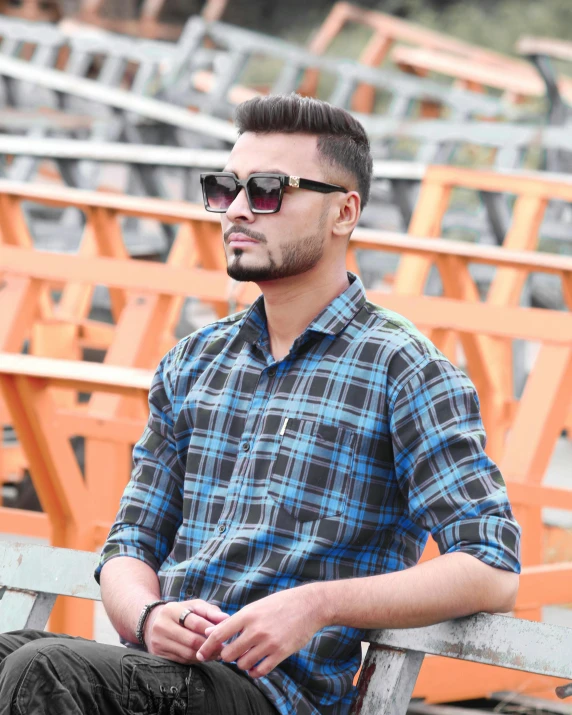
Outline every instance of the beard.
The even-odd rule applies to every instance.
[[[312,269],[322,257],[324,248],[324,235],[323,230],[325,222],[325,211],[320,218],[316,233],[285,245],[282,249],[282,259],[279,264],[271,255],[267,257],[266,263],[253,266],[243,263],[244,251],[239,248],[234,250],[232,257],[227,258],[227,274],[234,280],[244,282],[262,282],[281,279],[302,274]],[[266,238],[260,242],[267,244]]]

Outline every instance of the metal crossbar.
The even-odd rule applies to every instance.
[[[479,115],[491,117],[506,114],[506,109],[495,98],[463,90],[447,88],[434,81],[407,76],[398,72],[370,68],[353,61],[321,57],[283,40],[221,23],[207,23],[196,17],[188,21],[179,43],[187,44],[187,36],[194,39],[189,45],[195,47],[196,39],[200,37],[202,52],[195,51],[187,64],[182,64],[165,83],[173,86],[167,95],[175,101],[182,96],[185,102],[194,102],[202,111],[228,118],[233,112],[232,89],[241,88],[251,93],[255,90],[248,87],[246,72],[252,62],[280,65],[277,77],[270,81],[267,91],[275,95],[300,90],[306,71],[318,72],[324,81],[323,98],[336,105],[349,108],[353,96],[361,85],[372,86],[375,91],[392,95],[386,114],[397,117],[404,117],[424,102],[446,109],[457,118]],[[207,92],[196,90],[196,73],[200,70],[208,75]],[[205,43],[214,43],[215,48],[204,47]]]
[[[503,89],[505,101],[512,103],[519,102],[524,98],[543,92],[537,73],[523,61],[455,38],[378,11],[367,10],[345,2],[337,2],[324,22],[311,40],[310,50],[322,54],[329,50],[331,44],[347,25],[362,25],[373,31],[373,35],[361,52],[360,61],[369,66],[377,66],[389,60],[405,71],[423,76],[430,70],[454,77],[457,85],[479,91],[485,91],[491,87]],[[359,107],[362,111],[371,111],[373,96],[364,87],[358,99]],[[305,91],[315,92],[315,78],[305,85]],[[562,83],[568,93],[572,92],[572,82],[565,78]],[[395,42],[402,42],[411,47],[395,46]]]

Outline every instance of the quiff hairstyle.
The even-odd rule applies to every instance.
[[[318,154],[325,164],[333,165],[355,178],[362,208],[366,205],[369,198],[373,164],[368,137],[363,126],[349,112],[318,99],[306,97],[293,93],[288,95],[275,95],[255,97],[238,105],[235,116],[235,122],[240,136],[247,132],[262,134],[275,133],[304,133],[318,136]]]

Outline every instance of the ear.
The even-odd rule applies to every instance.
[[[361,207],[361,200],[357,191],[351,191],[341,197],[341,201],[336,202],[338,212],[332,230],[333,236],[347,237],[352,233],[359,219]]]

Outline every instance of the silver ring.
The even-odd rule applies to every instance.
[[[184,610],[183,610],[179,616],[179,620],[178,618],[179,624],[184,628],[185,620],[190,614],[194,613],[193,609],[188,608]]]

